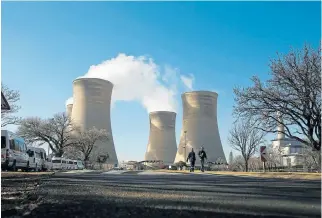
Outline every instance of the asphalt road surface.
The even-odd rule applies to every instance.
[[[42,182],[39,188],[38,193],[42,200],[26,217],[127,217],[150,217],[154,218],[161,217],[242,217],[321,217],[321,181],[304,181],[285,179],[275,179],[196,174],[178,174],[129,171],[113,171],[108,173],[94,172],[58,173]]]

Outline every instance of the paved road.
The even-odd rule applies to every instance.
[[[41,185],[39,193],[45,200],[26,217],[137,217],[244,217],[320,217],[321,205],[321,192],[320,181],[300,181],[277,179],[270,179],[211,175],[189,174],[176,174],[122,171],[105,173],[94,172],[76,173],[57,173]]]

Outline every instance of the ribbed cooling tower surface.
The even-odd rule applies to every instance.
[[[196,91],[192,92],[187,92],[182,94],[183,110],[183,122],[180,140],[175,160],[175,163],[186,160],[188,155],[193,147],[196,154],[196,165],[200,165],[200,161],[198,155],[201,145],[207,153],[208,161],[215,162],[221,162],[226,163],[226,160],[222,146],[219,133],[217,119],[217,100],[218,94],[214,92],[204,91]],[[185,150],[185,144],[187,145]]]
[[[176,143],[175,130],[175,125],[176,113],[167,111],[156,111],[149,114],[150,122],[150,128],[149,141],[147,146],[147,150],[145,156],[145,160],[160,160],[164,162],[164,164],[172,164],[174,160],[177,149]]]
[[[95,146],[97,147],[92,152],[91,160],[97,161],[97,156],[98,154],[102,155],[109,154],[108,163],[113,164],[117,164],[118,162],[114,145],[111,126],[110,111],[111,98],[113,85],[110,81],[94,78],[80,78],[73,81],[73,100],[72,121],[83,129],[89,129],[95,127],[98,129],[105,129],[109,134],[109,140],[106,142],[98,142]]]
[[[66,107],[66,112],[68,117],[71,117],[72,115],[73,104],[68,104]]]

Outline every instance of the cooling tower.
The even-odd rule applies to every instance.
[[[78,125],[83,129],[89,129],[95,126],[98,129],[105,129],[109,134],[109,140],[106,142],[97,142],[95,150],[92,151],[92,155],[91,160],[96,161],[97,159],[97,155],[103,155],[107,153],[109,156],[108,163],[113,164],[118,164],[118,162],[114,145],[111,126],[110,113],[111,96],[112,94],[113,85],[110,81],[94,78],[80,78],[73,81],[73,102],[72,119],[74,124]]]
[[[72,115],[73,104],[68,104],[66,107],[66,112],[68,117],[71,117]]]
[[[175,130],[175,125],[176,113],[167,111],[157,111],[149,113],[150,123],[150,130],[149,139],[145,156],[145,160],[162,160],[164,164],[172,164],[174,160],[177,149],[176,143]]]
[[[182,94],[183,110],[183,122],[180,141],[175,159],[175,163],[186,160],[189,153],[193,147],[196,154],[196,165],[200,165],[200,161],[198,155],[201,146],[203,146],[206,152],[209,161],[214,162],[220,162],[227,163],[222,146],[219,134],[217,119],[217,100],[218,94],[214,92],[204,91],[196,91],[192,92],[187,92]],[[186,150],[184,147],[186,143]]]

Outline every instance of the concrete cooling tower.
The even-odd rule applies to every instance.
[[[66,112],[68,117],[71,117],[72,115],[73,104],[68,104],[66,107]]]
[[[149,139],[145,156],[145,160],[162,160],[164,164],[172,164],[174,160],[177,149],[176,143],[175,130],[175,125],[176,113],[167,111],[157,111],[149,113],[150,123],[150,130]]]
[[[117,164],[118,162],[114,145],[111,126],[110,113],[111,96],[112,94],[113,85],[110,81],[94,78],[80,78],[73,81],[73,100],[72,119],[74,124],[78,125],[83,129],[89,129],[95,127],[98,129],[105,129],[109,134],[109,140],[106,142],[98,142],[96,145],[96,149],[92,151],[92,160],[97,161],[97,154],[104,154],[108,153],[109,157],[107,161],[110,164]]]
[[[222,146],[219,133],[217,119],[217,100],[218,94],[214,92],[204,91],[196,91],[192,92],[187,92],[182,94],[183,110],[183,122],[181,136],[179,145],[175,160],[175,164],[180,161],[185,161],[192,147],[197,155],[199,151],[201,146],[203,146],[208,158],[208,161],[215,162],[221,162],[226,163],[226,160]],[[198,156],[196,156],[196,165],[200,165],[200,161]],[[186,143],[186,150],[184,147]]]

